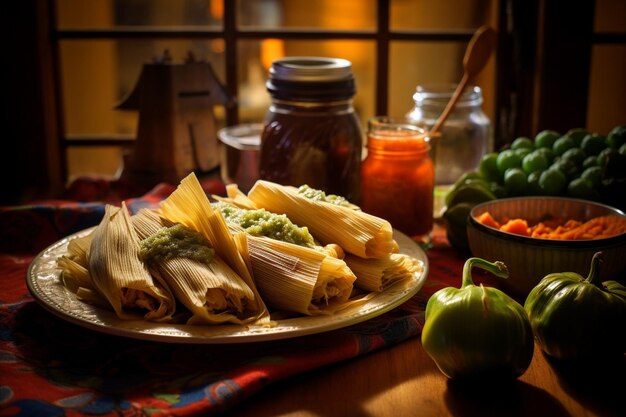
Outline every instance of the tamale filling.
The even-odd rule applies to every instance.
[[[121,289],[121,302],[123,307],[133,309],[144,309],[148,311],[152,311],[157,309],[157,302],[154,297],[151,296],[143,291],[125,287]]]
[[[219,288],[208,289],[206,293],[206,303],[213,314],[225,313],[229,313],[233,314],[242,313],[245,309],[247,305],[247,300],[236,297]]]

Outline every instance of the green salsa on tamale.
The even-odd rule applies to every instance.
[[[328,195],[323,191],[312,188],[307,185],[303,185],[298,188],[298,193],[311,200],[324,202],[340,206],[349,207],[352,205],[343,197],[337,195],[329,194]]]
[[[255,236],[263,236],[289,243],[307,247],[315,247],[314,239],[306,227],[300,227],[294,224],[286,215],[272,213],[264,209],[258,209],[252,210],[239,208],[223,202],[217,202],[212,205],[220,211],[227,221],[239,225],[248,233]]]
[[[142,241],[140,245],[140,256],[144,262],[153,263],[157,263],[174,258],[185,258],[208,264],[212,261],[215,251],[209,246],[209,242],[200,234],[180,224],[176,224],[170,227],[163,228],[151,236]]]

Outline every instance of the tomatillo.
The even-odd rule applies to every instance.
[[[438,290],[428,301],[425,313],[425,324],[421,338],[424,349],[435,362],[443,374],[452,379],[463,379],[475,377],[492,376],[500,378],[516,378],[525,372],[532,360],[534,349],[534,341],[531,326],[526,312],[522,306],[503,292],[495,288],[474,285],[471,273],[473,266],[482,268],[501,278],[508,278],[508,271],[504,263],[498,261],[493,263],[472,256],[464,264],[461,288],[449,287]]]
[[[543,351],[553,357],[560,359],[577,359],[588,358],[607,359],[612,356],[622,356],[626,350],[626,287],[615,281],[599,282],[600,278],[599,270],[603,252],[596,252],[592,258],[590,271],[586,279],[577,273],[569,272],[548,274],[531,290],[526,299],[524,307],[528,314],[535,337]]]

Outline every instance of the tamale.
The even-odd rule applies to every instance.
[[[152,277],[144,264],[139,258],[139,239],[133,227],[126,205],[123,202],[121,208],[110,205],[105,206],[105,214],[101,222],[94,231],[92,240],[87,255],[90,275],[95,288],[109,303],[120,319],[136,319],[142,317],[148,320],[163,321],[170,320],[175,310],[175,298],[165,283]]]
[[[373,258],[384,257],[391,253],[399,252],[399,247],[393,238],[393,230],[391,225],[388,221],[352,208],[310,199],[299,193],[295,187],[285,186],[262,180],[258,180],[247,196],[258,206],[275,213],[284,213],[295,223],[307,226],[313,236],[323,244],[335,243],[342,247],[345,251],[364,258]]]
[[[344,259],[346,263],[354,273],[357,278],[354,285],[359,288],[368,291],[379,292],[384,290],[394,283],[404,279],[410,278],[415,274],[419,274],[423,272],[424,266],[422,262],[410,256],[403,254],[391,254],[382,258],[371,258],[367,259],[352,255],[347,255]]]
[[[248,323],[256,319],[258,312],[248,308],[255,305],[255,295],[246,283],[216,254],[209,262],[202,262],[187,255],[177,255],[175,250],[171,250],[168,257],[157,262],[147,262],[149,270],[155,275],[159,275],[170,286],[175,296],[193,315],[189,320],[187,324],[211,324],[228,322],[239,324]],[[169,228],[174,227],[173,223],[161,217],[154,210],[142,209],[132,219],[138,235],[142,242],[142,246],[152,238],[158,237],[160,232]]]
[[[162,202],[158,210],[159,215],[174,223],[179,223],[202,234],[209,242],[217,254],[248,286],[254,294],[254,304],[248,307],[257,312],[255,324],[260,325],[266,325],[270,324],[269,314],[253,280],[251,271],[238,250],[235,241],[223,216],[212,208],[210,203],[195,174],[191,173],[183,179],[175,191]]]
[[[330,314],[348,306],[355,276],[343,260],[335,258],[317,250],[265,237],[258,237],[242,233],[238,237],[240,245],[247,245],[246,252],[249,257],[257,286],[265,302],[274,309],[311,315]]]

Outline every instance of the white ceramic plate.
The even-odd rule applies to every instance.
[[[398,282],[363,303],[328,316],[301,316],[277,321],[277,326],[267,327],[232,325],[199,325],[165,324],[139,320],[128,321],[120,319],[111,311],[95,307],[78,300],[75,295],[65,288],[60,279],[60,270],[57,264],[57,259],[66,253],[69,241],[88,233],[93,229],[86,229],[63,239],[50,246],[34,258],[28,270],[27,283],[29,290],[36,300],[47,310],[63,319],[96,331],[126,337],[148,340],[178,343],[215,344],[222,343],[237,343],[283,339],[329,331],[362,322],[387,312],[405,302],[419,291],[425,282],[428,272],[428,258],[420,247],[407,236],[397,231],[394,232],[394,237],[400,246],[402,253],[412,256],[423,263],[424,268],[422,274],[416,274],[410,279]]]

